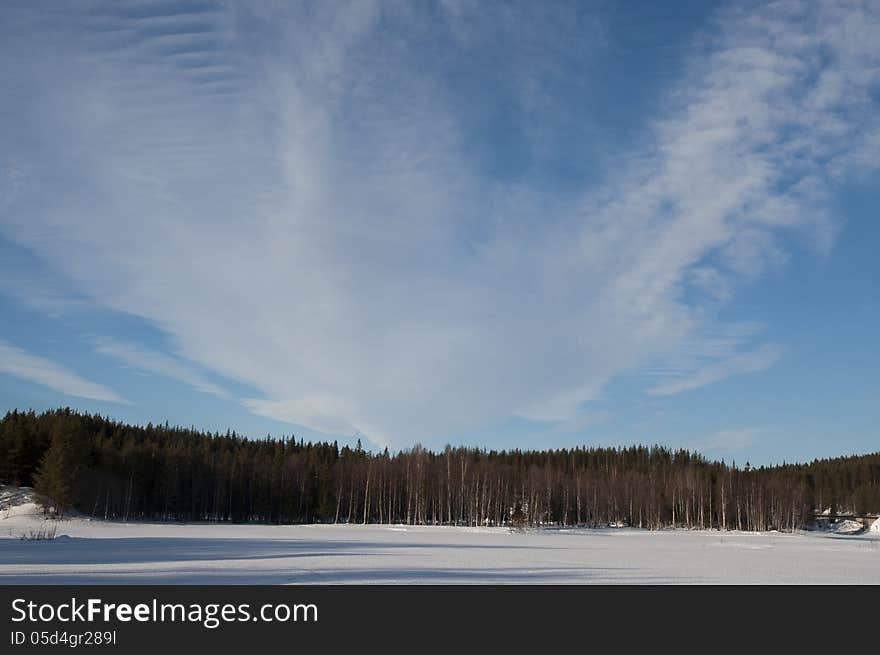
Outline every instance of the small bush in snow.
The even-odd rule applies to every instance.
[[[20,535],[20,539],[26,541],[33,541],[54,540],[56,537],[57,529],[55,526],[47,527],[49,526],[29,531]]]

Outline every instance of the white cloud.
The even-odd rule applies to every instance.
[[[10,64],[0,72],[3,88],[17,88],[0,145],[26,172],[0,221],[1,233],[49,261],[101,306],[143,317],[170,335],[181,358],[260,390],[262,397],[244,401],[251,411],[311,427],[355,429],[401,446],[518,414],[561,423],[572,419],[613,377],[647,366],[714,322],[714,309],[733,294],[739,281],[784,262],[792,234],[819,250],[828,249],[836,229],[824,201],[855,166],[876,165],[862,137],[877,128],[878,16],[874,7],[814,4],[730,10],[719,15],[636,152],[623,153],[602,186],[575,192],[545,188],[537,178],[489,176],[482,154],[497,145],[475,127],[473,89],[452,84],[481,53],[487,61],[528,61],[528,53],[545,51],[552,60],[520,77],[518,67],[500,67],[476,82],[511,84],[527,122],[530,107],[555,118],[588,112],[533,84],[543,69],[589,74],[554,45],[554,30],[474,41],[459,32],[426,53],[424,36],[441,24],[411,9],[388,13],[373,3],[355,3],[352,8],[281,6],[269,17],[223,7],[204,15],[217,34],[187,40],[182,18],[166,17],[163,24],[181,31],[173,47],[143,29],[150,20],[95,13],[52,37],[52,49],[42,48],[26,9],[10,13],[0,52]],[[726,364],[700,362],[699,383],[772,361],[770,346]],[[526,137],[535,166],[563,135],[539,130]],[[472,52],[475,43],[528,46],[525,52]],[[527,29],[541,23],[519,14],[496,29]]]
[[[682,378],[668,380],[649,389],[648,394],[658,396],[667,396],[677,394],[712,384],[736,375],[760,372],[766,370],[778,360],[782,352],[779,346],[772,344],[766,344],[753,351],[736,354],[727,359],[707,365]]]
[[[652,381],[646,393],[656,396],[668,396],[709,385],[736,375],[760,372],[768,369],[782,356],[783,348],[777,344],[755,342],[766,327],[756,321],[721,324],[708,324],[706,328],[693,331],[691,335],[677,343],[673,350],[664,354],[640,372],[639,376]]]
[[[747,427],[721,430],[704,438],[692,441],[687,444],[688,448],[703,454],[717,455],[741,452],[751,447],[757,437],[768,432],[766,428]]]
[[[30,354],[7,342],[0,340],[0,372],[20,378],[49,388],[60,393],[87,399],[107,402],[128,403],[113,390],[85,379],[63,366],[44,358]]]
[[[552,432],[557,433],[580,433],[593,426],[608,422],[614,418],[614,414],[607,411],[598,410],[596,411],[586,411],[571,419],[558,423],[553,426]]]
[[[111,338],[100,338],[95,341],[94,349],[96,353],[115,358],[132,367],[177,380],[189,385],[197,390],[223,398],[230,398],[229,394],[221,387],[210,380],[193,366],[179,359],[154,350],[148,349],[132,344],[118,341]]]

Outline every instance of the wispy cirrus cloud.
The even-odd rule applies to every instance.
[[[720,430],[706,437],[688,443],[687,447],[701,453],[712,456],[743,452],[753,446],[755,439],[761,435],[766,435],[771,430],[755,427],[745,427]]]
[[[559,424],[577,419],[610,379],[648,367],[718,321],[717,312],[743,282],[783,263],[797,240],[822,253],[833,243],[837,223],[827,204],[837,184],[877,161],[869,135],[878,133],[879,17],[875,5],[796,3],[722,10],[698,39],[677,83],[667,90],[639,145],[603,165],[604,178],[547,190],[547,155],[566,140],[573,115],[590,121],[588,93],[561,95],[541,85],[550,70],[555,85],[576,78],[589,90],[591,50],[560,50],[560,28],[570,25],[579,48],[591,40],[575,37],[603,21],[564,8],[549,16],[530,5],[511,5],[503,22],[480,4],[463,24],[457,5],[439,6],[440,18],[412,6],[393,11],[378,3],[358,2],[346,7],[204,4],[197,36],[188,18],[121,3],[99,4],[85,16],[65,5],[65,21],[46,21],[27,6],[10,12],[0,51],[10,64],[0,73],[4,87],[16,89],[0,147],[27,172],[0,219],[3,235],[55,264],[78,289],[105,308],[140,316],[170,335],[180,357],[257,389],[263,395],[244,401],[253,412],[333,432],[359,432],[402,445],[517,415]],[[702,359],[685,379],[659,385],[668,393],[770,365],[779,353],[767,344],[745,353]],[[492,62],[530,61],[533,51],[548,57],[532,69]],[[39,43],[47,24],[52,32],[52,57]],[[553,118],[535,130],[534,109]]]
[[[95,339],[94,352],[117,359],[127,365],[140,370],[150,372],[163,377],[175,379],[184,383],[199,391],[223,398],[230,399],[229,393],[190,364],[183,361],[179,358],[134,344],[123,342],[110,338]]]
[[[7,342],[0,340],[0,373],[8,374],[27,381],[41,385],[63,394],[93,400],[117,403],[126,403],[130,402],[106,386],[89,381],[63,366],[46,358],[31,354]]]
[[[774,344],[766,344],[752,351],[737,353],[724,360],[714,362],[698,369],[683,377],[670,379],[648,389],[647,393],[656,396],[669,396],[700,388],[724,380],[733,376],[764,371],[771,367],[780,357],[783,349]]]
[[[761,334],[766,326],[756,322],[740,322],[721,324],[710,324],[681,340],[672,352],[666,353],[640,373],[641,377],[651,382],[645,393],[655,396],[669,396],[710,385],[734,376],[764,371],[774,365],[784,353],[783,347],[774,343],[761,343]]]

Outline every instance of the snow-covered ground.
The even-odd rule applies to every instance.
[[[75,583],[130,584],[443,583],[880,583],[880,529],[850,536],[831,533],[767,534],[683,530],[651,532],[632,529],[577,530],[549,530],[515,533],[499,528],[479,528],[337,525],[288,526],[119,523],[75,518],[46,522],[27,496],[18,496],[16,503],[0,511],[0,584],[42,584]],[[25,541],[20,536],[55,526],[58,537],[45,541]]]

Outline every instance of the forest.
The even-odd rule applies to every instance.
[[[766,467],[738,466],[706,459],[698,453],[661,447],[583,448],[536,451],[495,451],[449,446],[437,453],[418,446],[394,454],[327,442],[309,443],[291,438],[250,439],[232,432],[221,434],[165,425],[134,426],[65,408],[42,413],[11,411],[0,421],[0,483],[32,487],[58,515],[70,510],[108,520],[142,520],[289,523],[392,523],[471,526],[629,526],[653,529],[671,527],[790,531],[808,526],[816,511],[850,512],[862,515],[880,513],[880,453]]]

